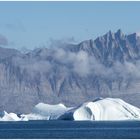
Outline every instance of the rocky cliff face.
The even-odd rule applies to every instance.
[[[119,97],[132,104],[140,107],[140,60],[140,37],[136,33],[128,35],[123,34],[121,30],[118,30],[115,34],[110,31],[106,34],[94,40],[88,40],[84,41],[79,44],[75,45],[71,44],[67,44],[60,47],[50,48],[52,49],[44,48],[36,49],[25,54],[13,49],[0,48],[0,110],[6,110],[11,112],[22,113],[27,113],[31,110],[33,106],[40,102],[44,102],[50,104],[55,104],[61,102],[69,106],[77,105],[89,100],[93,100],[94,98],[102,96],[105,97]]]

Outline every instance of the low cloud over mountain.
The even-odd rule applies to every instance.
[[[61,102],[69,106],[78,105],[86,101],[88,101],[100,96],[107,97],[119,97],[130,103],[140,107],[139,99],[140,101],[140,37],[137,33],[126,35],[120,30],[115,33],[110,31],[104,35],[99,37],[94,40],[90,39],[82,42],[78,44],[71,44],[60,42],[54,43],[52,48],[39,48],[34,50],[27,53],[22,53],[16,50],[12,49],[8,49],[0,48],[0,70],[0,98],[1,100],[0,105],[0,109],[3,110],[6,108],[6,110],[14,112],[19,113],[29,112],[33,106],[40,102],[55,104]]]
[[[5,36],[0,34],[0,45],[7,46],[8,44],[8,40]]]

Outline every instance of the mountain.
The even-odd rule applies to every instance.
[[[59,44],[52,48],[41,48],[35,49],[26,53],[22,53],[17,50],[13,49],[4,48],[0,48],[0,111],[6,110],[7,112],[22,113],[28,113],[32,110],[34,106],[40,102],[43,102],[49,104],[55,104],[62,103],[69,107],[76,106],[85,102],[93,100],[99,97],[118,97],[140,108],[140,60],[140,36],[136,33],[125,35],[120,29],[114,33],[110,31],[104,35],[99,37],[94,40],[92,39],[84,41],[78,44]]]
[[[20,51],[16,50],[17,49],[4,48],[0,47],[0,59],[3,59],[17,55],[21,55]]]

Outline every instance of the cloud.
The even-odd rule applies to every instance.
[[[114,79],[123,78],[124,80],[133,79],[133,80],[140,79],[140,61],[138,61],[135,64],[131,62],[126,62],[123,64],[119,62],[114,62],[113,66],[111,67],[107,67],[104,65],[93,56],[90,55],[86,52],[82,50],[78,51],[77,53],[75,52],[68,51],[62,48],[56,48],[54,49],[53,58],[57,61],[69,67],[69,71],[71,71],[78,74],[79,76],[84,77],[91,75],[96,76],[102,77],[108,79]]]
[[[7,46],[9,44],[8,40],[4,35],[0,34],[0,45]]]
[[[140,36],[140,32],[136,32],[137,36]]]
[[[97,61],[93,56],[89,56],[88,53],[82,50],[78,51],[79,52],[74,52],[68,51],[62,48],[56,48],[54,49],[53,58],[54,58],[56,62],[57,60],[58,62],[63,64],[69,67],[69,71],[70,70],[73,72],[78,74],[79,76],[84,77],[88,76],[89,75],[94,73],[94,74],[100,73],[98,72],[102,73],[103,65],[102,65],[98,62]],[[96,69],[97,69],[97,73],[96,73]]]
[[[62,47],[56,47],[52,49],[47,48],[42,48],[39,52],[37,58],[32,57],[32,54],[30,58],[27,57],[27,59],[18,58],[14,59],[15,65],[20,65],[20,66],[22,70],[26,69],[26,70],[32,78],[36,76],[36,73],[40,73],[40,74],[44,79],[44,73],[46,73],[50,75],[56,74],[57,76],[62,75],[69,75],[70,73],[74,73],[78,75],[83,78],[90,77],[98,76],[102,79],[110,80],[114,81],[119,79],[123,79],[124,81],[128,81],[140,79],[140,61],[137,61],[135,64],[131,62],[119,63],[121,62],[113,62],[115,63],[111,67],[107,67],[104,65],[92,55],[89,55],[88,52],[84,51],[85,50],[80,50],[76,52],[72,52],[71,50],[63,48],[60,44],[62,43],[60,42],[61,43],[56,45],[60,46],[59,45]]]
[[[73,60],[74,65],[73,70],[79,74],[81,76],[86,76],[91,73],[91,70],[90,61],[87,53],[83,51],[79,51],[81,52],[78,52],[76,56],[74,62]]]

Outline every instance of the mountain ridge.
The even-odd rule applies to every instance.
[[[0,48],[0,54],[2,53],[4,57],[0,57],[0,100],[1,98],[0,106],[0,110],[6,110],[11,112],[22,113],[27,113],[31,111],[34,105],[40,102],[55,104],[61,102],[69,106],[78,105],[84,102],[101,96],[106,97],[119,97],[124,100],[139,107],[140,105],[139,101],[140,99],[140,60],[140,37],[135,33],[129,35],[125,35],[120,29],[114,33],[110,31],[104,35],[98,37],[94,40],[92,39],[84,41],[78,44],[66,44],[61,46],[58,44],[59,47],[49,48],[41,48],[30,51],[27,53],[22,53],[18,51],[14,50],[10,51],[6,49],[4,54]]]

